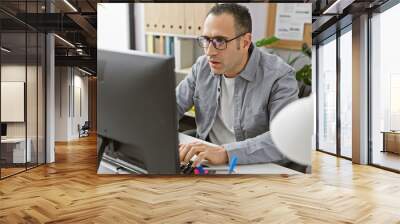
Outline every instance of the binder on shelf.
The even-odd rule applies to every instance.
[[[162,25],[162,26],[166,25],[165,26],[163,29],[163,33],[167,34],[171,34],[172,32],[172,26],[171,28],[172,20],[171,11],[172,7],[172,3],[168,3],[170,4],[163,4],[163,10],[165,10],[165,12],[162,16],[164,17],[162,19],[161,17]]]
[[[164,55],[165,53],[165,36],[159,36],[159,52],[157,53]]]
[[[160,54],[160,46],[161,48],[160,43],[160,36],[154,36],[154,53],[159,54]]]
[[[170,29],[168,25],[168,21],[170,20],[169,9],[170,8],[169,4],[163,4],[157,3],[161,6],[159,6],[159,10],[156,12],[158,13],[157,15],[159,18],[158,22],[159,24],[157,32],[162,33],[170,33]]]
[[[171,55],[170,52],[169,46],[170,42],[169,44],[169,38],[171,37],[167,36],[165,38],[165,42],[164,49],[165,53],[167,56]]]
[[[145,31],[148,32],[154,32],[153,25],[154,14],[153,13],[153,8],[154,4],[144,4],[144,23]]]
[[[144,4],[145,24],[145,31],[148,32],[160,32],[160,22],[162,18],[161,15],[161,13],[164,8],[163,6],[158,3],[146,3]]]
[[[160,14],[158,12],[160,7],[159,4],[153,3],[152,2],[151,12],[152,16],[151,21],[153,23],[151,23],[153,32],[158,32],[158,22],[160,19]]]
[[[185,35],[192,35],[192,36],[196,34],[196,32],[195,25],[196,27],[195,20],[195,16],[197,9],[195,8],[203,4],[195,3],[184,3],[184,15],[185,27],[184,31]]]
[[[165,37],[165,54],[170,56],[174,55],[173,52],[173,47],[174,37],[170,36],[166,36],[168,37]]]
[[[181,34],[181,35],[185,33],[185,25],[184,8],[184,4],[174,3],[169,3],[169,7],[168,9],[170,10],[169,15],[170,15],[168,20],[169,20],[170,23],[169,24],[170,33],[173,34]]]
[[[171,55],[175,55],[175,47],[174,49],[175,43],[175,38],[173,37],[171,37],[170,42],[170,47]]]
[[[175,70],[177,75],[176,78],[177,84],[181,80],[185,78],[190,71],[193,64],[197,57],[203,52],[197,44],[196,39],[194,37],[202,34],[202,31],[204,20],[209,10],[214,4],[212,3],[199,3],[195,4],[191,3],[178,4],[180,3],[158,4],[146,3],[145,6],[146,13],[145,18],[150,15],[154,18],[149,21],[145,21],[146,33],[146,50],[150,53],[163,54],[175,57]],[[149,30],[146,25],[150,23]]]
[[[147,34],[146,37],[146,48],[148,53],[154,53],[154,39],[153,35]]]
[[[206,16],[208,12],[215,3],[171,3],[167,4],[151,3],[145,3],[144,8],[145,32],[165,33],[179,35],[187,35],[194,36],[201,35],[203,23]]]
[[[215,4],[216,3],[200,3],[202,4],[197,4],[196,9],[194,16],[194,31],[193,35],[199,36],[202,35],[204,21],[209,11]]]
[[[162,26],[163,20],[165,20],[167,16],[166,8],[166,4],[154,3],[153,2],[154,7],[153,8],[153,16],[154,22],[153,26],[154,32],[159,33],[160,33],[164,32]]]

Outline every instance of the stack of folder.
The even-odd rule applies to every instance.
[[[170,3],[166,4],[152,3],[144,3],[144,15],[145,31],[149,33],[159,33],[171,35],[179,35],[196,36],[201,35],[202,31],[202,26],[205,18],[208,12],[216,3]]]
[[[149,53],[153,53],[172,56],[174,55],[174,37],[170,36],[164,36],[147,34],[146,37],[146,51]]]

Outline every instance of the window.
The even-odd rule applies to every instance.
[[[320,150],[332,153],[336,153],[336,41],[334,36],[331,41],[319,46],[318,51],[318,100],[319,98],[318,107],[318,114],[319,118],[318,125],[318,147]]]
[[[400,170],[400,132],[394,132],[400,130],[400,67],[398,57],[400,50],[400,33],[393,27],[398,27],[398,21],[400,21],[400,6],[399,4],[381,13],[374,15],[371,20],[372,37],[371,50],[371,69],[371,97],[370,101],[371,107],[370,116],[371,124],[372,152],[371,156],[373,164],[397,170]]]
[[[340,154],[345,157],[352,158],[352,38],[351,25],[348,31],[341,35],[340,40],[340,123],[340,144],[341,142],[340,150]]]

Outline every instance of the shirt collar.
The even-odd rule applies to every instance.
[[[244,69],[237,75],[248,81],[253,81],[255,77],[255,75],[257,68],[257,64],[259,60],[260,54],[261,53],[259,49],[252,43],[249,48],[249,58]],[[216,78],[220,76],[218,75],[217,77],[214,72],[210,71],[210,74],[214,76]]]
[[[245,67],[239,74],[239,76],[240,76],[248,81],[252,81],[254,80],[260,55],[260,51],[257,47],[256,49],[252,43],[249,49],[249,58]]]

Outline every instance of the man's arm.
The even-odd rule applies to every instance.
[[[238,159],[238,164],[260,163],[264,163],[277,161],[285,159],[273,142],[269,131],[252,138],[250,138],[243,141],[226,144],[222,146],[227,150],[229,161],[235,155]],[[294,101],[298,99],[298,88],[294,70],[290,69],[288,73],[276,80],[272,87],[270,97],[268,104],[269,119],[271,121],[282,108]]]
[[[191,72],[179,83],[179,84],[176,88],[177,109],[178,117],[177,116],[178,121],[183,117],[184,113],[190,109],[193,105],[193,97],[196,85],[196,81],[197,63],[192,66]]]

